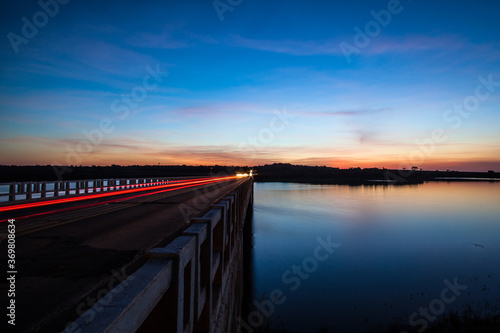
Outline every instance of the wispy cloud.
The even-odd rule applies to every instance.
[[[82,164],[87,165],[116,163],[125,165],[140,164],[209,164],[232,165],[256,165],[269,164],[277,162],[287,162],[296,164],[337,166],[342,168],[353,167],[382,167],[393,168],[398,167],[400,161],[396,153],[408,150],[408,145],[392,142],[378,143],[375,152],[371,146],[366,147],[362,145],[348,146],[341,145],[336,147],[330,146],[319,147],[301,146],[266,146],[265,149],[239,148],[233,145],[191,145],[177,144],[159,141],[124,137],[115,137],[106,140],[94,147],[91,153],[82,155]],[[2,159],[2,163],[9,163],[16,160],[20,163],[30,163],[33,156],[37,156],[37,163],[44,164],[50,164],[56,161],[64,163],[66,157],[63,149],[68,146],[73,147],[82,140],[75,138],[54,138],[28,135],[9,138],[2,140],[18,150],[10,149],[5,152]],[[447,152],[457,145],[463,147],[454,154],[437,154],[428,158],[422,166],[426,169],[440,169],[475,170],[498,169],[500,165],[500,160],[487,151],[477,154],[478,145],[468,145],[467,149],[463,150],[464,144],[447,144]],[[461,158],[463,151],[471,152],[467,158]],[[498,145],[492,145],[492,151],[498,151]],[[35,155],[26,154],[27,151]],[[40,150],[46,154],[39,154]]]
[[[387,111],[391,111],[392,108],[385,107],[387,108],[371,109],[372,108],[363,109],[342,110],[324,111],[298,112],[298,114],[309,116],[317,116],[340,117],[346,117],[363,116],[383,113]]]
[[[422,52],[436,50],[451,52],[458,50],[474,51],[478,48],[485,49],[491,49],[488,45],[473,44],[464,38],[454,35],[440,35],[436,36],[416,35],[396,37],[389,38],[380,36],[372,39],[369,45],[362,49],[361,55],[376,55],[400,53]],[[232,35],[231,42],[232,46],[285,54],[300,56],[329,55],[340,56],[344,55],[339,45],[341,42],[345,42],[355,47],[353,40],[355,33],[351,36],[346,36],[343,38],[338,38],[320,41],[308,40],[310,41],[298,40],[263,40],[246,38],[238,34]]]
[[[372,55],[396,53],[417,52],[433,50],[441,50],[452,51],[464,48],[468,43],[466,40],[458,36],[450,36],[448,35],[436,36],[414,35],[401,38],[384,38],[382,37],[374,39],[367,48],[362,51]]]
[[[180,33],[178,29],[174,26],[166,26],[160,33],[146,32],[139,33],[129,38],[128,42],[131,46],[144,48],[165,49],[176,49],[189,47],[194,44],[186,42],[187,38],[181,38],[183,37],[175,38],[179,33],[184,36],[184,33]]]
[[[232,35],[231,42],[232,46],[272,52],[303,56],[318,55],[335,55],[342,54],[338,46],[338,42],[332,40],[323,42],[311,41],[281,40],[280,41],[274,40],[259,40],[246,38],[237,34]]]
[[[229,102],[225,102],[216,103],[207,101],[204,105],[189,106],[177,108],[175,111],[176,115],[187,117],[209,117],[221,115],[230,116],[235,116],[239,114],[244,114],[249,111],[258,112],[259,110],[259,106],[254,104],[241,102],[242,103],[235,102],[233,103]]]
[[[120,46],[103,41],[87,40],[82,40],[73,48],[71,48],[71,57],[84,64],[94,68],[105,74],[105,73],[126,76],[135,73],[143,72],[146,65],[157,63],[157,61],[147,54],[140,53],[124,48]]]
[[[164,49],[166,50],[187,48],[196,46],[200,44],[216,44],[218,43],[216,39],[210,36],[194,32],[187,30],[183,23],[179,22],[166,25],[159,31],[151,31],[139,32],[132,36],[124,40],[126,44],[134,47],[156,49]]]
[[[112,87],[129,85],[130,79],[136,79],[139,84],[147,65],[153,66],[159,63],[164,67],[169,66],[165,62],[161,62],[149,55],[130,50],[121,46],[98,40],[81,39],[75,40],[63,38],[51,41],[47,46],[45,50],[33,55],[29,62],[12,62],[6,74],[13,77],[18,77],[20,73],[24,75],[40,75],[50,78],[56,77],[97,83],[101,85],[106,84]],[[73,47],[66,47],[70,43]]]

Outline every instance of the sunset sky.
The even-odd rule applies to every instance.
[[[181,1],[93,1],[41,0],[48,5],[45,10],[35,1],[2,2],[0,13],[1,46],[0,51],[0,164],[109,165],[153,164],[256,165],[277,162],[344,167],[421,167],[425,169],[500,170],[500,1],[436,1],[432,0],[334,1],[187,0]]]

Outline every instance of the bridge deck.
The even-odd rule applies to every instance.
[[[120,201],[114,201],[107,198],[104,205],[91,205],[100,201],[62,205],[60,210],[52,214],[37,216],[38,210],[32,209],[28,214],[33,216],[16,221],[16,262],[18,269],[16,285],[17,330],[21,332],[43,327],[43,331],[61,331],[66,324],[74,320],[92,305],[104,292],[112,289],[144,263],[144,253],[154,247],[167,244],[186,228],[186,218],[209,208],[210,204],[235,188],[245,180],[233,179],[226,182],[202,186],[194,190],[190,188]],[[7,293],[8,286],[3,280],[0,284],[0,293]],[[0,220],[14,217],[14,213],[0,213]],[[6,251],[2,251],[0,258],[6,262]],[[0,231],[5,236],[5,222],[0,227]]]

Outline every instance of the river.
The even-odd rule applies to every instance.
[[[253,245],[248,273],[252,282],[249,313],[243,317],[249,327],[269,327],[290,332],[349,332],[380,331],[389,324],[400,323],[423,329],[450,311],[463,311],[468,307],[479,313],[500,313],[500,182],[428,182],[420,185],[396,186],[360,186],[318,185],[291,183],[255,183],[255,195],[253,219]]]

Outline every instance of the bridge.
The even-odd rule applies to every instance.
[[[195,177],[83,180],[0,184],[0,241],[6,244],[8,220],[14,219],[16,228],[16,304],[17,314],[16,331],[73,332],[227,332],[234,331],[242,300],[243,230],[253,203],[253,179],[248,175],[223,175],[211,177]],[[8,284],[1,282],[0,292],[7,293]],[[4,257],[7,251],[2,251],[0,257]]]

